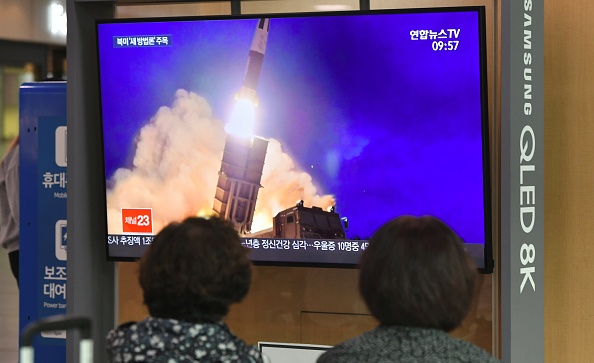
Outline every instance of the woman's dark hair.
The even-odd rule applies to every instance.
[[[227,313],[231,304],[242,300],[248,292],[251,281],[251,263],[237,233],[229,222],[216,218],[207,218],[189,217],[180,223],[172,223],[159,232],[148,249],[140,260],[139,281],[143,291],[144,304],[148,307],[150,315],[154,317],[175,319],[190,322],[215,322],[223,318]]]
[[[387,223],[374,233],[367,248],[361,257],[359,286],[361,294],[373,316],[383,325],[398,325],[440,329],[449,332],[461,324],[469,309],[472,301],[477,272],[460,239],[449,227],[437,218],[429,216],[418,217],[402,216]]]

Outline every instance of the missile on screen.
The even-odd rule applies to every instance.
[[[248,57],[248,61],[245,72],[242,86],[236,97],[238,99],[247,99],[253,102],[256,106],[258,102],[256,91],[264,58],[269,30],[270,22],[270,18],[263,18],[258,21],[258,24],[255,30]]]
[[[214,214],[232,222],[237,232],[242,235],[251,233],[252,226],[259,189],[262,188],[261,181],[268,143],[265,139],[253,135],[254,110],[258,103],[256,91],[262,67],[268,35],[270,18],[259,19],[254,35],[249,52],[248,60],[241,89],[236,95],[235,111],[225,128],[227,135],[223,152],[213,207]]]

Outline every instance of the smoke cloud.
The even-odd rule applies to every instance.
[[[139,132],[136,139],[136,147],[132,168],[119,168],[111,178],[112,188],[107,191],[107,205],[109,234],[122,234],[121,208],[151,208],[153,213],[153,230],[155,234],[171,221],[178,221],[188,216],[211,214],[226,135],[222,121],[213,118],[212,111],[206,99],[192,92],[177,90],[172,107],[161,107],[145,126]],[[257,231],[272,227],[272,217],[302,199],[307,206],[317,206],[326,209],[335,203],[332,195],[319,195],[310,175],[299,170],[290,156],[283,152],[279,141],[270,138],[267,153],[256,209],[252,231]]]

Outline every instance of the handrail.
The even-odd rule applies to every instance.
[[[75,316],[59,315],[38,320],[26,326],[21,337],[21,345],[19,353],[21,363],[34,363],[34,357],[33,340],[36,334],[44,331],[55,330],[67,330],[78,329],[80,332],[80,358],[79,362],[84,363],[92,363],[93,353],[93,345],[91,337],[91,330],[92,324],[90,318],[83,316]]]

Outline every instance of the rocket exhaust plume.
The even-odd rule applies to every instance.
[[[112,187],[108,190],[107,201],[110,234],[122,234],[121,208],[153,208],[154,234],[169,222],[182,220],[186,216],[195,215],[201,210],[212,210],[213,190],[215,190],[226,136],[221,121],[213,118],[211,109],[206,100],[196,94],[183,90],[178,90],[172,107],[161,107],[151,119],[138,133],[132,168],[119,168],[110,179]],[[294,205],[296,200],[304,200],[306,206],[318,206],[324,209],[335,203],[332,195],[319,195],[309,175],[298,168],[290,156],[283,151],[279,141],[270,138],[262,178],[262,187],[257,203],[252,230],[256,231],[272,227],[272,217],[289,206]]]
[[[255,104],[251,101],[246,99],[238,99],[235,103],[228,122],[225,127],[225,131],[227,134],[236,136],[240,138],[247,139],[251,138],[253,136],[256,114]]]

